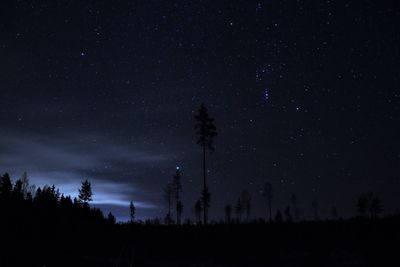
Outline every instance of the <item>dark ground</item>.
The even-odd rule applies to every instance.
[[[398,219],[392,217],[379,220],[357,220],[292,223],[273,223],[196,226],[131,225],[110,225],[106,224],[90,225],[55,225],[18,223],[6,226],[2,218],[1,257],[0,266],[168,266],[320,266],[395,266],[399,265],[400,224]]]

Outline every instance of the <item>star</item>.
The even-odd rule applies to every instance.
[[[265,88],[264,91],[264,100],[267,101],[269,100],[269,92],[268,88]]]

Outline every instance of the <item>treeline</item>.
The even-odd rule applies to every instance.
[[[0,216],[8,219],[3,221],[16,225],[22,221],[40,225],[42,227],[52,227],[56,225],[113,225],[117,222],[111,211],[106,218],[99,208],[90,208],[89,204],[92,199],[91,183],[87,180],[82,181],[81,187],[77,198],[72,198],[68,195],[64,195],[55,185],[39,187],[30,184],[26,171],[21,177],[13,183],[8,173],[1,175],[0,180]],[[252,197],[249,191],[243,189],[234,205],[226,205],[221,213],[223,219],[217,221],[211,220],[211,224],[263,223],[272,222],[278,223],[287,222],[298,222],[303,221],[297,202],[297,198],[293,193],[288,201],[288,206],[281,212],[280,208],[273,213],[274,196],[272,183],[266,182],[262,192],[265,201],[266,217],[251,218]],[[181,174],[178,167],[171,183],[170,181],[163,190],[167,207],[167,213],[163,219],[159,218],[148,219],[144,221],[135,220],[136,210],[134,203],[130,201],[130,223],[153,225],[162,225],[183,224],[188,225],[203,224],[203,204],[200,198],[192,207],[193,217],[182,219],[183,208]],[[380,198],[369,192],[361,195],[355,206],[357,210],[357,218],[367,218],[376,219],[383,213],[383,207]],[[319,221],[319,204],[315,198],[310,205],[313,212],[313,220]],[[340,216],[336,207],[332,207],[330,216],[325,219],[338,220]]]
[[[37,187],[29,184],[29,180],[25,172],[21,178],[12,183],[11,179],[8,172],[0,176],[0,210],[1,218],[7,218],[0,221],[3,224],[8,224],[10,228],[16,225],[27,227],[50,228],[55,228],[65,226],[81,227],[83,225],[95,226],[115,223],[115,217],[110,213],[106,219],[101,210],[96,208],[92,208],[88,205],[92,197],[91,184],[88,180],[83,181],[78,198],[72,198],[68,195],[66,196],[62,193],[53,185],[49,186]]]
[[[115,217],[110,213],[108,217],[104,216],[101,210],[89,206],[92,196],[91,185],[87,180],[83,182],[77,198],[64,195],[54,185],[39,187],[30,184],[25,172],[20,179],[13,182],[7,172],[0,176],[0,237],[1,241],[0,266],[4,267],[11,266],[105,266],[101,264],[119,253],[112,247],[115,225]],[[109,262],[106,266],[113,266]]]
[[[250,219],[252,195],[244,189],[240,194],[235,207],[227,205],[224,210],[226,218],[218,222],[211,220],[206,227],[202,220],[202,207],[198,208],[195,220],[182,220],[181,183],[181,174],[178,168],[169,187],[169,208],[166,221],[156,218],[142,222],[135,219],[136,208],[131,201],[131,223],[115,224],[115,217],[111,214],[106,218],[99,209],[91,208],[89,204],[93,195],[89,180],[83,181],[77,198],[72,198],[61,193],[54,185],[37,188],[29,183],[26,172],[14,184],[7,173],[0,176],[0,232],[4,248],[0,253],[0,266],[202,266],[314,266],[323,266],[326,260],[340,266],[365,266],[369,262],[376,263],[384,257],[391,260],[394,253],[394,247],[386,245],[398,241],[400,237],[398,227],[400,220],[400,214],[378,218],[383,209],[378,197],[371,193],[362,194],[356,204],[359,213],[358,218],[344,220],[336,219],[328,220],[302,221],[289,213],[288,208],[281,214],[278,209],[275,217],[269,218],[273,203],[272,185],[267,184],[264,194],[266,201],[266,218]],[[293,194],[290,199],[291,207],[297,207],[297,199]],[[350,262],[360,262],[355,265],[345,265]],[[344,254],[343,251],[357,251]]]
[[[299,206],[297,197],[293,192],[290,196],[284,209],[275,206],[275,200],[274,187],[272,183],[266,181],[261,192],[265,203],[256,203],[265,207],[265,216],[251,216],[253,201],[251,193],[246,189],[241,191],[236,201],[232,204],[225,205],[224,209],[220,211],[220,218],[225,218],[218,221],[211,220],[211,223],[231,224],[244,223],[258,223],[275,222],[279,223],[286,222],[300,222],[308,219],[302,215],[302,211]],[[208,222],[204,220],[204,203],[200,197],[191,208],[193,215],[191,219],[182,220],[183,204],[181,197],[183,191],[181,181],[182,174],[178,167],[175,174],[172,179],[164,188],[164,197],[167,210],[164,219],[158,218],[146,221],[158,224],[164,223],[168,225],[175,224],[203,224]],[[379,197],[371,192],[361,193],[356,204],[354,202],[355,218],[364,219],[375,219],[380,217],[384,211],[384,207]],[[314,198],[309,204],[309,208],[313,216],[307,217],[314,221],[325,220],[323,219],[334,220],[341,219],[338,208],[331,205],[329,215],[325,216],[320,215],[321,208],[318,199]]]
[[[206,151],[212,152],[214,149],[213,141],[217,134],[217,129],[214,123],[215,119],[210,116],[208,110],[203,103],[194,117],[196,121],[194,128],[197,136],[197,144],[201,147],[202,153],[203,177],[203,188],[199,197],[191,207],[194,216],[194,220],[187,219],[185,223],[207,224],[209,219],[208,212],[211,202],[211,194],[206,182],[207,173],[206,168]],[[284,209],[274,208],[274,188],[271,182],[265,182],[262,191],[262,195],[265,202],[265,216],[252,221],[287,222],[298,222],[304,220],[301,215],[301,211],[295,194],[291,194],[290,198],[287,205]],[[164,195],[166,203],[167,211],[164,219],[155,219],[157,223],[162,221],[166,224],[181,224],[184,205],[181,198],[182,194],[181,173],[178,166],[176,173],[166,185],[164,189]],[[251,221],[252,199],[251,193],[247,190],[243,190],[234,203],[227,204],[221,214],[224,219],[221,223],[239,223]],[[383,206],[379,197],[370,192],[361,194],[358,200],[356,210],[359,218],[378,218],[383,212]],[[311,202],[309,207],[312,213],[312,218],[316,221],[321,220],[319,200],[315,198]],[[336,220],[340,218],[339,210],[335,205],[330,208],[330,214],[329,219]]]

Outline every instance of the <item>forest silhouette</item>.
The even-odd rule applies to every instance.
[[[384,208],[379,197],[370,191],[359,196],[357,203],[350,203],[358,213],[353,218],[341,219],[336,207],[331,207],[331,218],[321,218],[319,212],[320,206],[318,200],[314,199],[310,206],[313,212],[313,220],[302,219],[295,194],[291,195],[288,206],[284,210],[274,209],[274,186],[270,181],[265,182],[262,193],[265,201],[265,213],[261,218],[251,219],[252,197],[250,191],[242,190],[235,203],[227,204],[221,212],[222,221],[210,220],[208,213],[211,203],[211,194],[206,182],[206,150],[213,151],[213,138],[217,135],[214,119],[209,116],[207,108],[202,104],[196,117],[196,132],[203,156],[203,188],[197,202],[186,204],[187,208],[193,210],[193,218],[181,218],[185,204],[182,199],[181,173],[178,167],[170,182],[166,184],[163,192],[167,209],[164,218],[155,218],[142,221],[136,219],[137,208],[132,200],[129,204],[130,218],[129,222],[117,223],[115,216],[111,213],[104,215],[101,210],[90,206],[93,196],[90,180],[83,180],[76,199],[64,194],[54,185],[39,187],[30,184],[27,173],[13,183],[8,172],[0,176],[0,223],[1,235],[0,266],[383,266],[387,263],[396,259],[397,246],[400,236],[399,227],[400,213],[383,215]]]

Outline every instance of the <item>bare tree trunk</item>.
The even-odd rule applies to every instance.
[[[171,200],[169,196],[168,203],[168,221],[169,219],[168,224],[170,224],[171,214]]]
[[[180,223],[179,222],[179,214],[178,210],[179,200],[179,192],[177,192],[176,199],[176,224]]]
[[[203,192],[206,193],[206,148],[204,143],[203,146]],[[204,224],[207,224],[207,207],[206,203],[209,201],[206,199],[207,197],[204,193],[203,198],[203,218]]]
[[[270,217],[270,221],[272,221],[272,205],[270,200],[269,203],[269,209]]]

